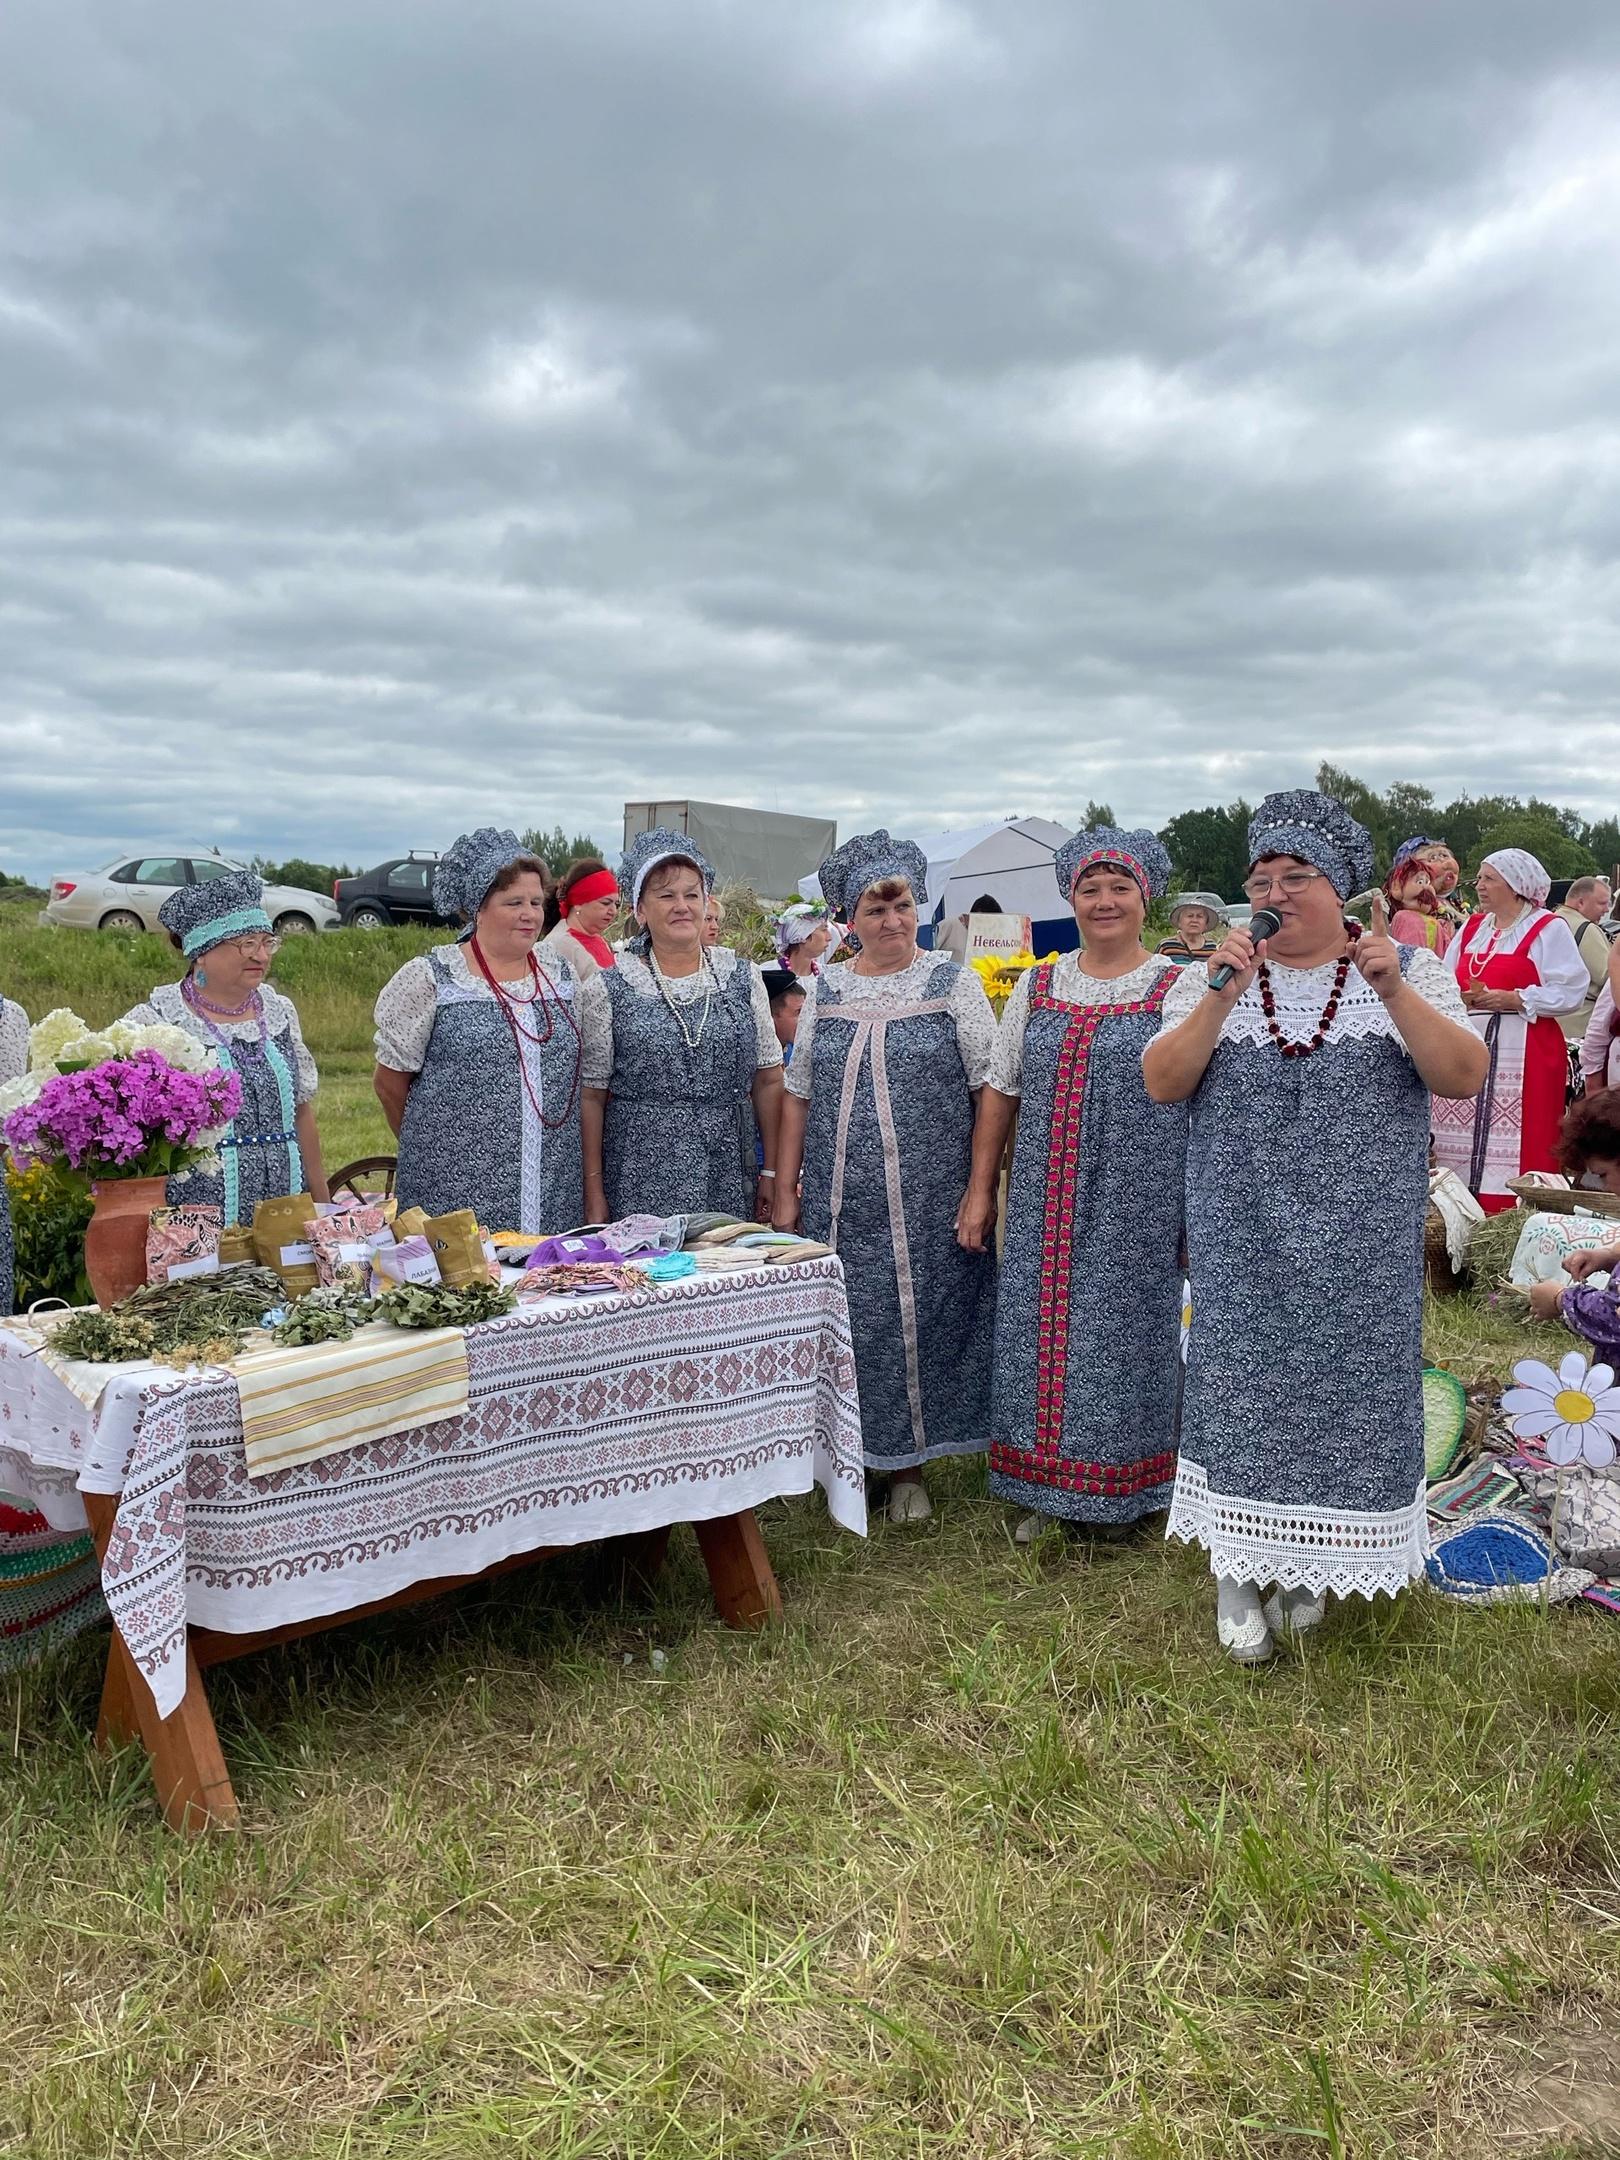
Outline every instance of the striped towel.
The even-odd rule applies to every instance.
[[[243,1354],[236,1365],[248,1473],[260,1477],[392,1434],[414,1430],[465,1413],[468,1403],[468,1374],[464,1332],[460,1329],[402,1330],[380,1321],[359,1328],[350,1340]]]

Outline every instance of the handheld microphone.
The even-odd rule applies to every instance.
[[[1277,911],[1269,907],[1263,907],[1253,912],[1248,928],[1248,933],[1255,946],[1274,935],[1282,928],[1282,920]],[[1223,963],[1209,978],[1211,989],[1224,989],[1233,979],[1236,971],[1232,965]]]

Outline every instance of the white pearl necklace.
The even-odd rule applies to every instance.
[[[711,1011],[715,985],[715,979],[706,954],[701,954],[698,972],[707,978],[695,1034],[690,1030],[677,1002],[671,993],[666,979],[654,952],[649,947],[647,962],[664,1004],[673,1018],[689,1050],[695,1051],[700,1045]]]

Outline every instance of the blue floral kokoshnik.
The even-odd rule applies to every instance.
[[[1056,881],[1065,901],[1072,901],[1074,886],[1082,872],[1100,863],[1116,864],[1130,874],[1141,889],[1145,904],[1167,891],[1172,868],[1169,856],[1157,836],[1148,830],[1123,830],[1110,826],[1096,826],[1073,835],[1058,851],[1053,863]]]
[[[270,932],[273,926],[263,907],[249,907],[232,911],[209,922],[196,925],[182,935],[182,948],[186,957],[192,958],[233,937],[256,931]]]

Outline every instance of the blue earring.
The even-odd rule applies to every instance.
[[[198,988],[206,987],[206,973],[202,967],[198,966],[195,971],[195,981]]]

